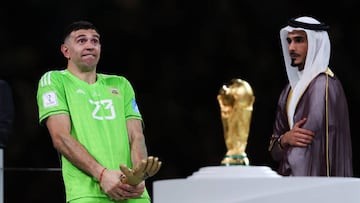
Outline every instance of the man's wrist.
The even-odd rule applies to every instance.
[[[101,172],[98,179],[98,180],[101,185],[101,182],[103,178],[103,176],[105,172],[107,169],[108,168],[104,167]]]
[[[283,149],[284,149],[284,147],[281,142],[283,137],[283,135],[279,136],[279,138],[277,140],[277,142],[280,148]]]

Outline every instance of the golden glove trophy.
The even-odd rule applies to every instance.
[[[219,93],[217,96],[217,99],[219,103],[221,112],[221,117],[224,133],[225,143],[227,148],[227,152],[224,158],[221,162],[221,165],[229,166],[232,165],[249,165],[249,161],[246,152],[245,153],[249,132],[253,107],[253,104],[255,100],[251,86],[245,81],[240,79],[232,79],[228,86],[224,85],[220,88]]]

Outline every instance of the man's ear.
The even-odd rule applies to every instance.
[[[64,44],[62,44],[61,47],[61,51],[63,54],[65,58],[69,59],[70,58],[68,50],[68,47]]]

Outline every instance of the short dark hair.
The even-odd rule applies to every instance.
[[[89,30],[87,29],[92,29],[99,33],[99,32],[95,25],[92,23],[88,21],[84,20],[79,20],[81,21],[76,21],[67,26],[64,32],[63,39],[63,41],[65,41],[67,37],[72,33],[70,32],[76,31],[82,29]]]

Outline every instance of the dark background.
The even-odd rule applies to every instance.
[[[268,142],[271,134],[277,100],[280,93],[287,80],[279,43],[279,31],[290,17],[306,14],[314,15],[331,26],[329,33],[332,45],[330,66],[342,82],[348,99],[353,145],[354,172],[356,177],[360,177],[359,150],[357,146],[359,130],[356,126],[355,120],[359,113],[360,87],[357,83],[359,51],[359,26],[358,22],[359,16],[355,1],[347,0],[331,4],[327,1],[285,1],[215,0],[211,1],[167,0],[159,1],[129,0],[47,1],[33,0],[31,1],[10,1],[0,7],[0,37],[1,41],[0,58],[0,75],[10,83],[14,96],[16,112],[15,129],[4,152],[5,158],[5,202],[64,202],[64,191],[60,172],[46,169],[60,168],[59,160],[46,129],[38,124],[36,97],[37,83],[44,71],[63,68],[66,62],[60,51],[61,37],[65,26],[75,20],[85,19],[94,22],[101,32],[102,48],[102,57],[98,68],[99,72],[123,75],[131,81],[137,94],[137,101],[145,122],[145,132],[149,155],[158,156],[163,162],[163,166],[158,174],[147,181],[148,190],[152,194],[152,181],[167,179],[185,178],[202,167],[219,165],[226,151],[220,117],[219,107],[216,97],[221,86],[233,78],[245,79],[252,87],[256,98],[255,100],[247,151],[251,165],[268,166],[276,168],[267,151]]]

